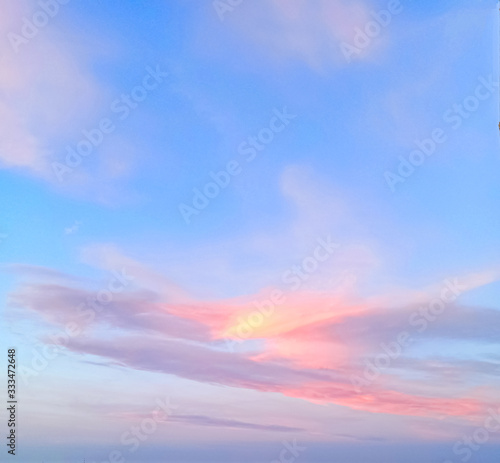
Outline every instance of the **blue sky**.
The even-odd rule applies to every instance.
[[[157,462],[170,453],[181,461],[278,459],[285,442],[299,441],[308,448],[297,460],[320,461],[332,452],[351,462],[374,461],[372,443],[376,442],[389,462],[411,457],[432,461],[465,461],[466,450],[456,442],[482,425],[489,409],[497,409],[499,258],[498,186],[500,167],[498,130],[498,22],[495,2],[335,0],[246,0],[232,7],[223,1],[82,2],[56,3],[56,12],[28,38],[25,24],[44,14],[40,2],[7,0],[1,21],[3,66],[0,75],[0,179],[4,200],[0,204],[3,319],[2,336],[18,350],[19,374],[21,461],[62,461],[67,458],[104,462],[114,450],[126,461]],[[149,420],[156,401],[168,396],[176,405],[134,452],[120,440],[124,432]],[[408,330],[413,340],[372,379],[367,379],[366,366]],[[442,312],[430,318],[421,333],[411,321],[434,304],[443,304]],[[490,461],[499,436],[493,433],[471,457]],[[360,51],[346,57],[341,47],[357,45],[360,31],[377,28]],[[87,144],[92,152],[71,164],[67,152]],[[372,21],[391,10],[389,25],[376,27]],[[414,152],[422,142],[431,148],[428,155]],[[84,140],[94,130],[97,147]],[[362,391],[356,390],[354,377],[363,382]]]

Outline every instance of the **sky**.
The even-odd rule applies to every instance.
[[[500,448],[499,368],[500,224],[496,212],[500,203],[498,24],[497,2],[454,0],[182,0],[162,1],[2,0],[0,20],[0,262],[1,335],[7,368],[7,349],[16,349],[16,457],[19,462],[163,463],[232,462],[445,463],[497,461]],[[0,385],[7,398],[7,377]]]

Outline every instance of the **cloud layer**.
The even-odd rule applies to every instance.
[[[462,306],[452,299],[438,315],[428,312],[429,301],[457,293],[491,281],[491,273],[450,280],[438,292],[434,287],[418,292],[401,290],[393,295],[400,305],[382,305],[382,301],[391,301],[391,294],[359,300],[337,290],[318,293],[308,291],[282,292],[281,302],[271,310],[257,311],[269,290],[254,295],[230,299],[209,301],[196,300],[189,296],[166,303],[165,294],[143,287],[158,283],[159,276],[136,263],[142,281],[114,292],[104,289],[118,287],[116,281],[89,289],[87,284],[67,284],[72,279],[49,269],[29,268],[28,280],[42,276],[52,281],[42,282],[25,281],[10,297],[10,305],[16,317],[24,318],[35,312],[49,322],[57,336],[44,333],[41,338],[48,344],[59,343],[74,353],[93,356],[131,369],[157,372],[205,383],[277,393],[318,403],[331,403],[369,412],[428,417],[452,416],[473,421],[489,403],[488,395],[475,393],[470,371],[489,376],[499,370],[497,362],[483,358],[471,358],[467,363],[458,355],[452,358],[426,354],[422,360],[417,360],[421,353],[445,340],[457,340],[481,345],[498,342],[499,311]],[[398,354],[386,364],[374,368],[380,356],[389,359],[391,350]],[[424,378],[438,374],[440,378],[439,384],[427,384]],[[407,344],[395,347],[403,331],[410,340]],[[447,364],[447,375],[436,366]],[[66,328],[72,324],[71,335]],[[167,287],[178,287],[171,282]]]

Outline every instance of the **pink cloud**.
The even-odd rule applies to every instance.
[[[405,352],[398,361],[399,372],[392,370],[380,380],[367,385],[362,391],[356,391],[351,381],[352,375],[362,375],[364,357],[376,353],[380,341],[389,342],[404,327],[415,304],[427,291],[408,293],[407,304],[396,309],[381,306],[368,299],[361,304],[336,293],[285,292],[285,302],[277,307],[261,327],[256,327],[247,338],[259,341],[249,352],[227,351],[225,332],[228,326],[256,310],[253,301],[269,293],[263,292],[255,296],[215,301],[162,302],[167,293],[131,287],[118,294],[81,324],[85,337],[77,335],[59,337],[64,347],[76,353],[99,356],[115,364],[134,369],[161,372],[204,383],[251,389],[264,392],[274,392],[318,403],[332,403],[368,412],[430,417],[453,416],[472,419],[487,405],[480,391],[470,391],[466,396],[444,377],[438,388],[405,381],[405,372],[432,371],[428,366],[409,361]],[[37,273],[59,283],[24,283],[10,296],[10,306],[17,308],[16,317],[27,318],[29,311],[38,313],[60,333],[68,323],[80,317],[75,309],[84,301],[95,298],[96,290],[68,285],[68,278],[61,278],[57,272],[38,268],[29,270],[33,278]],[[472,340],[495,339],[490,328],[498,325],[498,313],[486,310],[475,311],[472,322],[468,310],[453,306],[454,318],[441,320],[432,330],[422,334],[422,340],[440,340],[450,336]],[[130,260],[142,272],[144,284],[158,281],[159,275],[148,272],[137,263]],[[472,286],[489,282],[491,278],[474,276],[462,280]],[[454,360],[455,370],[472,371],[470,365],[462,365]],[[102,327],[114,334],[103,339],[99,335]],[[491,366],[484,362],[476,368],[486,373]],[[49,334],[42,338],[47,344],[56,342]]]
[[[308,0],[272,0],[248,2],[240,5],[231,12],[225,14],[223,26],[236,36],[249,43],[258,54],[266,57],[270,64],[279,64],[293,62],[302,62],[319,73],[332,66],[344,66],[348,63],[341,50],[340,45],[343,41],[352,44],[357,28],[363,29],[367,23],[373,19],[369,2],[362,0],[351,1],[341,0],[315,0],[313,7]],[[362,59],[372,59],[374,54],[387,39],[378,36],[358,57]]]
[[[50,165],[52,150],[60,141],[60,137],[68,136],[74,130],[82,129],[87,117],[97,111],[100,106],[104,92],[91,74],[85,55],[78,46],[70,46],[71,40],[62,41],[60,33],[50,21],[46,26],[38,28],[36,35],[27,39],[23,34],[23,30],[25,18],[30,19],[40,6],[32,0],[22,0],[15,2],[8,2],[2,11],[2,18],[0,22],[0,33],[5,39],[0,42],[0,54],[2,58],[2,71],[0,75],[0,123],[2,130],[0,141],[0,168],[19,168],[50,180],[54,177]],[[64,15],[64,5],[60,5],[58,15]],[[78,42],[77,37],[71,37],[74,43]]]

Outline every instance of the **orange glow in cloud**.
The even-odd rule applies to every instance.
[[[380,381],[368,381],[359,392],[352,382],[352,376],[364,377],[363,360],[376,354],[380,341],[391,342],[391,328],[402,329],[414,305],[415,295],[412,291],[398,310],[381,306],[368,298],[362,303],[354,297],[335,293],[294,292],[278,293],[274,289],[262,292],[255,296],[210,302],[200,301],[158,303],[158,292],[133,292],[116,297],[117,305],[108,307],[100,317],[94,317],[92,324],[106,323],[130,331],[120,342],[109,343],[109,339],[80,342],[76,339],[68,340],[68,348],[78,352],[107,357],[131,368],[145,369],[141,359],[148,358],[150,369],[201,382],[278,393],[316,403],[330,403],[368,412],[418,416],[454,416],[472,419],[485,409],[485,401],[474,399],[485,395],[471,390],[469,397],[455,398],[463,393],[457,390],[436,392],[436,388],[400,381],[405,375],[393,370]],[[86,300],[88,291],[58,284],[26,285],[13,299],[18,304],[47,315],[46,319],[54,323],[64,323],[67,317],[67,305],[74,300]],[[221,342],[235,326],[236,338],[261,340],[254,352],[228,351]],[[139,320],[142,328],[154,336],[142,336],[137,333]],[[462,286],[467,289],[472,284],[464,277]],[[492,280],[475,278],[474,285]],[[173,287],[167,294],[180,295],[177,289]],[[162,286],[163,281],[153,277],[155,285]],[[199,368],[200,363],[210,365],[209,369]],[[152,279],[148,273],[143,278]],[[411,361],[407,366],[411,373]],[[419,291],[418,300],[423,297]]]

